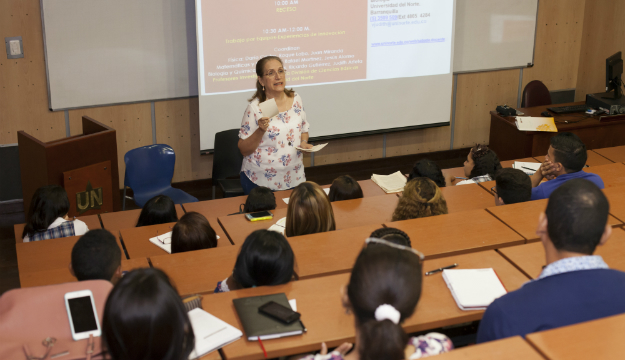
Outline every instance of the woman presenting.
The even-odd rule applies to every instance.
[[[308,131],[309,127],[300,96],[291,89],[286,89],[286,74],[281,59],[275,56],[269,56],[261,59],[256,63],[257,89],[245,111],[240,129],[238,147],[244,157],[240,176],[242,187],[246,195],[255,187],[264,186],[274,190],[282,190],[292,188],[306,181],[302,159],[302,152],[297,150],[296,147],[307,149],[313,148],[308,142],[309,135]],[[270,119],[262,114],[258,104],[274,98],[280,113]]]

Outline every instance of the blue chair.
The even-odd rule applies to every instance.
[[[124,181],[124,185],[123,210],[125,210],[126,192],[128,186],[134,191],[134,200],[137,206],[143,207],[146,202],[157,195],[164,195],[168,196],[177,204],[189,203],[198,201],[198,199],[181,190],[170,187],[173,176],[175,163],[175,152],[170,146],[162,144],[156,144],[142,147],[131,150],[125,154],[124,159],[126,166]]]

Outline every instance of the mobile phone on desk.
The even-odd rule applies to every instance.
[[[273,301],[270,301],[259,307],[259,312],[269,316],[282,322],[286,324],[290,324],[300,319],[300,313],[294,311],[290,308],[284,306]]]
[[[82,290],[64,294],[65,303],[73,339],[78,340],[86,339],[93,335],[94,337],[101,336],[101,330],[94,301],[92,292],[89,290]]]
[[[262,211],[260,212],[249,213],[245,214],[245,216],[248,220],[254,222],[254,221],[269,220],[273,219],[273,215],[271,212],[267,211]]]

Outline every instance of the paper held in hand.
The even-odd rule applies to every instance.
[[[399,171],[398,171],[390,175],[381,175],[373,174],[371,178],[373,182],[379,186],[387,193],[395,193],[403,191],[404,188],[407,182],[407,178]]]
[[[553,117],[549,118],[545,117],[525,117],[517,116],[515,122],[518,130],[523,131],[533,131],[552,132],[556,132],[558,131],[554,121]]]
[[[444,270],[442,275],[451,293],[459,308],[463,310],[484,310],[496,299],[506,294],[507,292],[496,273],[491,267],[486,269],[448,269]]]
[[[275,99],[272,98],[264,102],[259,104],[259,108],[261,112],[263,117],[271,118],[279,114],[279,112]]]
[[[303,152],[307,152],[311,153],[313,152],[317,152],[324,148],[324,147],[329,144],[328,143],[317,145],[316,145],[311,149],[305,149],[300,147],[296,147],[296,149]]]

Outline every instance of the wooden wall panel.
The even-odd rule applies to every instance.
[[[316,144],[329,143],[324,149],[314,155],[314,166],[365,160],[369,159],[382,158],[383,152],[383,135],[372,135],[368,136],[314,142]]]
[[[605,91],[605,59],[618,51],[625,51],[625,0],[586,0],[582,43],[577,80],[576,101],[584,101],[587,93],[596,93]]]
[[[176,163],[173,181],[178,182],[210,178],[212,175],[212,155],[200,155],[199,124],[199,111],[198,98],[191,98],[158,102],[155,105],[156,130],[157,142],[170,145],[174,150],[176,154]]]
[[[120,105],[104,107],[80,109],[69,111],[70,125],[71,135],[75,135],[82,134],[82,116],[88,116],[111,127],[116,130],[117,144],[118,153],[119,179],[120,188],[123,188],[123,184],[125,169],[124,156],[127,151],[139,147],[152,144],[152,136],[151,113],[150,103]],[[73,156],[80,156],[80,154],[73,154]]]
[[[490,111],[494,111],[497,105],[507,104],[512,106],[516,105],[517,100],[519,76],[520,69],[507,70],[479,73],[459,74],[457,87],[456,112],[453,148],[460,148],[469,147],[478,143],[488,144],[490,125]]]
[[[0,36],[3,45],[0,50],[0,144],[6,144],[17,143],[17,131],[23,130],[41,140],[48,141],[65,137],[65,125],[63,112],[51,112],[48,108],[47,84],[43,48],[42,29],[39,0],[1,0],[0,5]],[[24,58],[14,59],[7,59],[4,43],[4,37],[22,36],[24,51]]]
[[[388,157],[424,153],[447,150],[449,150],[450,146],[451,126],[444,126],[442,127],[430,128],[407,131],[393,133],[387,134],[386,145],[386,156]]]
[[[575,88],[577,82],[578,62],[580,53],[584,18],[584,7],[587,0],[540,0],[537,21],[536,37],[534,59],[534,67],[523,69],[523,86],[533,80],[540,80],[551,90],[558,90]]]

